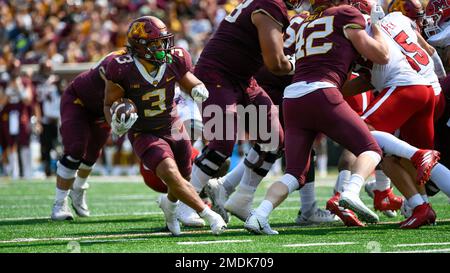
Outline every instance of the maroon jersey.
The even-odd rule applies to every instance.
[[[120,50],[112,52],[99,61],[94,67],[89,70],[84,72],[79,75],[71,82],[70,86],[73,91],[73,95],[79,99],[79,103],[84,107],[92,114],[96,117],[104,117],[103,109],[104,97],[105,82],[101,75],[105,73],[105,70],[108,63],[112,61],[113,59],[126,54],[126,50]],[[70,91],[70,88],[66,89]]]
[[[115,58],[108,65],[106,71],[106,78],[119,85],[126,91],[124,97],[132,100],[136,105],[138,112],[138,119],[132,128],[134,131],[143,132],[152,132],[169,129],[177,117],[176,110],[174,99],[174,95],[175,83],[183,78],[188,71],[192,70],[192,63],[190,54],[184,49],[176,47],[172,52],[173,62],[169,64],[164,64],[158,69],[157,74],[153,76],[148,73],[143,65],[135,58],[130,55],[123,55]]]
[[[251,17],[253,13],[258,12],[265,13],[278,23],[284,30],[289,24],[286,5],[282,0],[244,0],[235,10],[222,21],[214,35],[204,49],[196,66],[203,71],[207,71],[210,69],[218,70],[240,81],[245,81],[249,80],[251,76],[255,74],[263,64],[261,49],[259,43],[257,28],[253,25]]]
[[[350,40],[345,37],[344,28],[365,28],[365,21],[360,11],[353,7],[348,5],[342,5],[333,7],[327,9],[321,13],[312,15],[306,18],[300,25],[297,34],[299,37],[296,44],[296,72],[292,82],[304,81],[309,82],[326,82],[334,84],[337,88],[341,87],[347,78],[349,70],[359,54],[353,46]]]

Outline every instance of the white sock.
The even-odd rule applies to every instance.
[[[23,173],[24,178],[28,179],[32,177],[32,161],[30,149],[29,147],[22,147],[21,149],[20,147],[20,152],[22,165]]]
[[[254,195],[255,191],[256,193],[256,189],[255,187],[243,184],[240,184],[238,188],[238,192],[246,194],[249,194]]]
[[[375,170],[375,174],[376,180],[374,190],[384,191],[390,188],[390,180],[385,174],[382,170]]]
[[[266,200],[263,200],[256,210],[254,211],[258,214],[266,218],[268,218],[271,213],[273,210],[273,205],[270,201]]]
[[[416,194],[414,195],[408,199],[408,205],[413,209],[418,206],[423,204],[425,202],[420,194]]]
[[[69,193],[69,190],[62,190],[58,188],[56,188],[55,199],[56,202],[63,202],[67,197]]]
[[[301,204],[301,211],[304,212],[308,212],[313,208],[315,201],[316,203],[315,194],[315,183],[313,182],[308,182],[310,183],[306,183],[299,191],[300,192]]]
[[[206,220],[210,223],[213,221],[216,215],[208,206],[204,206],[206,207],[199,213],[198,213],[200,217]]]
[[[391,134],[385,132],[377,131],[370,131],[376,140],[381,149],[386,153],[392,154],[404,158],[411,159],[415,152],[419,150],[419,149],[409,144],[408,143],[397,138]]]
[[[351,171],[349,170],[341,170],[338,175],[334,190],[336,194],[336,192],[341,192],[343,191],[343,187],[344,181],[349,181],[351,177]]]
[[[87,176],[86,178],[82,178],[77,175],[76,175],[73,186],[73,189],[83,189],[83,187],[86,183],[87,179]]]
[[[322,177],[326,176],[327,174],[327,166],[328,158],[326,154],[324,155],[318,155],[317,158],[317,166],[319,171],[319,175]]]
[[[18,153],[16,152],[12,152],[8,155],[9,165],[10,175],[12,179],[18,179],[20,175],[19,164]]]
[[[449,197],[450,197],[450,170],[448,169],[443,165],[439,163],[435,165],[431,171],[431,179],[441,191]]]
[[[350,180],[346,181],[344,181],[343,188],[345,192],[349,191],[358,195],[359,195],[362,186],[363,186],[365,179],[360,175],[356,174],[352,174]]]
[[[201,192],[204,187],[211,177],[202,171],[198,166],[194,164],[192,169],[191,182],[197,192]]]
[[[427,195],[425,194],[426,195],[421,195],[421,196],[425,203],[429,203],[429,200]]]
[[[245,165],[243,161],[241,161],[234,169],[225,176],[224,180],[223,185],[228,195],[230,195],[234,192],[242,177],[244,173]]]

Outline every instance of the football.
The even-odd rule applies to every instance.
[[[114,102],[110,109],[112,116],[115,112],[118,120],[122,117],[120,116],[125,115],[125,121],[127,121],[131,114],[132,113],[136,113],[137,109],[133,101],[127,98],[120,98],[120,99]]]

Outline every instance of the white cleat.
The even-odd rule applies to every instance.
[[[72,206],[78,216],[83,217],[88,217],[90,216],[90,212],[87,203],[86,194],[89,187],[89,186],[86,182],[85,187],[81,188],[73,189],[70,191],[69,196],[71,198],[72,202]]]
[[[317,225],[321,224],[338,222],[340,221],[339,217],[338,217],[327,210],[318,208],[316,204],[314,204],[312,209],[310,211],[306,212],[301,212],[296,219],[296,224],[303,226]]]
[[[243,193],[239,191],[239,188],[227,201],[224,206],[227,211],[238,218],[242,221],[245,222],[248,217],[250,216],[250,212],[251,212],[254,195],[253,194]]]
[[[345,191],[341,193],[341,196],[339,201],[339,205],[347,209],[349,209],[355,212],[360,220],[364,221],[368,223],[375,223],[379,222],[379,218],[378,215],[371,210],[363,203],[358,195],[350,192],[345,192]]]
[[[374,197],[374,189],[376,181],[377,180],[373,180],[366,183],[364,189],[365,187],[365,191],[368,195],[370,197],[373,199]],[[397,212],[392,210],[388,210],[386,211],[382,211],[382,213],[386,216],[390,218],[393,218],[397,216]]]
[[[275,235],[280,234],[276,231],[271,229],[271,228],[269,224],[268,219],[259,215],[254,211],[254,210],[250,212],[250,215],[245,222],[244,227],[247,230],[252,233],[257,234]]]
[[[212,210],[213,216],[208,219],[209,225],[210,223],[211,232],[215,235],[219,235],[225,231],[227,227],[227,224],[219,214],[213,211]]]
[[[222,178],[218,178],[220,179],[210,179],[205,187],[205,191],[206,195],[211,199],[212,205],[211,209],[220,215],[227,224],[229,221],[229,217],[227,212],[224,207],[224,205],[228,198],[228,195],[225,189],[222,184],[223,182]]]
[[[196,211],[182,202],[180,201],[177,208],[177,212],[176,210],[178,220],[185,226],[194,227],[204,227],[205,225],[205,221],[198,215]]]
[[[413,210],[408,204],[406,200],[404,200],[400,209],[401,215],[403,215],[406,219],[411,217],[413,212]]]
[[[178,236],[181,234],[180,225],[178,221],[176,213],[177,203],[169,202],[171,201],[167,198],[167,194],[164,194],[159,196],[158,202],[159,206],[162,210],[164,214],[166,225],[169,230],[174,236]]]
[[[55,201],[54,205],[53,206],[51,217],[52,220],[56,221],[73,220],[74,218],[72,213],[68,205],[68,201],[67,198],[62,201]]]

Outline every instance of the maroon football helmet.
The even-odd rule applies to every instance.
[[[164,63],[172,63],[172,57],[170,53],[174,46],[174,35],[168,32],[165,24],[159,19],[153,16],[143,16],[135,20],[131,23],[127,33],[127,47],[131,54],[148,61],[158,66]]]
[[[424,27],[424,31],[428,38],[442,31],[446,27],[450,26],[450,0],[445,1],[439,0],[430,0],[426,8],[426,17],[425,15],[426,26]]]
[[[373,0],[349,0],[349,4],[353,6],[359,10],[364,14],[370,15],[372,8],[377,3]]]

